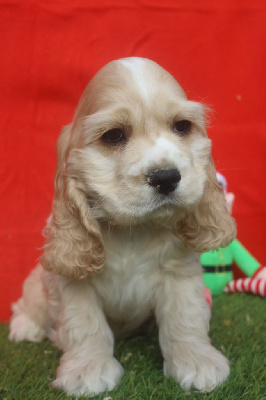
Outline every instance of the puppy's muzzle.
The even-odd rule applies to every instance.
[[[167,195],[175,190],[177,186],[181,179],[181,176],[180,172],[176,169],[166,169],[164,170],[155,170],[151,172],[147,175],[147,182],[150,186],[155,188],[160,194]]]

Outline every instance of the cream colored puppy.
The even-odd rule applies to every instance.
[[[38,341],[48,335],[63,352],[54,386],[74,395],[84,394],[88,396],[113,389],[123,376],[123,368],[113,356],[114,336],[128,336],[142,330],[153,317],[157,322],[161,349],[164,360],[164,375],[174,377],[185,390],[192,387],[202,391],[209,391],[224,381],[229,373],[228,360],[211,345],[208,335],[210,311],[203,295],[202,271],[199,261],[199,252],[228,245],[235,236],[235,225],[226,208],[223,191],[217,181],[210,152],[211,146],[204,126],[204,110],[201,104],[189,101],[181,87],[169,73],[152,61],[139,58],[129,58],[111,62],[98,72],[83,93],[72,124],[63,129],[58,142],[58,162],[55,179],[55,192],[52,213],[46,228],[46,242],[41,262],[25,282],[23,296],[13,307],[14,313],[11,322],[10,339]]]

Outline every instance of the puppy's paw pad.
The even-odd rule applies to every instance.
[[[84,359],[74,358],[66,359],[67,352],[62,357],[61,363],[57,371],[57,379],[52,384],[53,388],[62,389],[69,395],[74,395],[76,396],[85,395],[90,397],[106,391],[111,391],[119,382],[123,375],[123,368],[115,358],[89,360],[84,366]]]

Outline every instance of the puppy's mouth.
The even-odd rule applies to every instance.
[[[158,193],[150,199],[146,204],[141,207],[144,211],[144,213],[147,209],[149,214],[160,212],[161,213],[165,212],[167,214],[176,210],[179,208],[183,208],[182,202],[181,202],[179,197],[175,194],[173,193],[167,196],[166,196],[162,194]]]
[[[158,220],[167,222],[173,215],[183,214],[184,207],[181,202],[177,195],[173,193],[167,196],[157,193],[145,201],[134,201],[127,207],[123,207],[123,209],[120,209],[120,215],[113,215],[114,219],[120,219],[121,216],[125,224],[130,220],[130,224],[135,224]]]
[[[89,203],[94,217],[103,221],[108,221],[112,223],[126,225],[128,224],[133,225],[150,221],[157,220],[166,221],[174,215],[181,215],[184,209],[185,208],[181,197],[178,193],[178,188],[175,190],[167,190],[165,194],[166,189],[157,187],[152,188],[149,186],[149,190],[138,191],[130,193],[130,189],[124,190],[119,196],[109,197],[104,196],[91,198],[87,197]]]

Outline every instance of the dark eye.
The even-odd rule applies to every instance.
[[[191,122],[187,120],[182,120],[175,122],[174,127],[174,132],[179,134],[183,135],[188,134],[191,128]]]
[[[102,136],[102,140],[106,143],[110,145],[115,145],[119,144],[124,141],[126,140],[125,134],[122,129],[115,128],[108,131]]]

